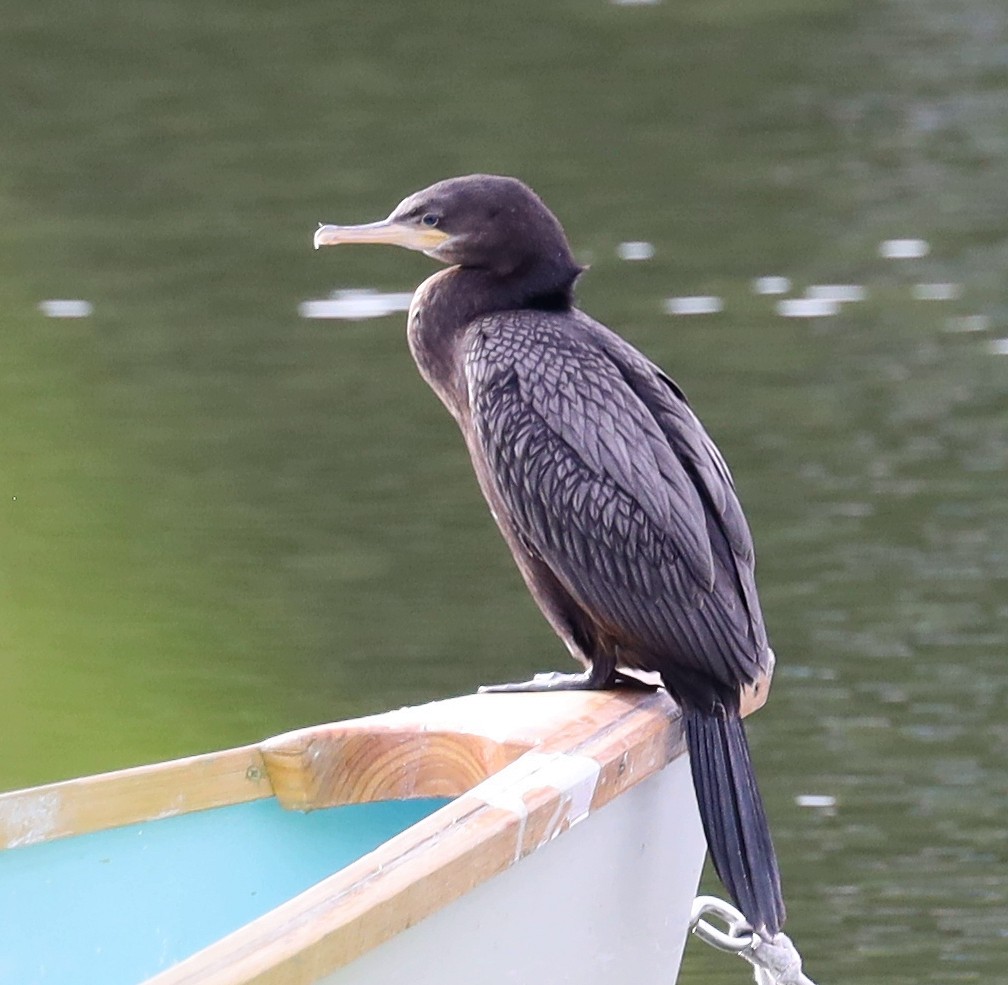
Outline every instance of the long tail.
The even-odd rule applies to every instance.
[[[730,712],[719,715],[684,709],[686,732],[694,784],[703,825],[715,870],[736,904],[755,930],[774,936],[786,920],[777,861],[762,802],[756,783],[742,720]]]

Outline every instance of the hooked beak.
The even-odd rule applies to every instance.
[[[423,252],[430,253],[450,238],[448,234],[436,228],[419,226],[409,223],[398,222],[391,219],[387,219],[366,224],[346,226],[321,224],[314,234],[314,246],[316,250],[322,246],[368,243],[395,245]]]

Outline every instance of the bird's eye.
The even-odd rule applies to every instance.
[[[434,227],[438,225],[439,217],[433,213],[425,213],[420,220],[422,224],[429,227]]]

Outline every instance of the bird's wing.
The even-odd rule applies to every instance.
[[[475,431],[511,520],[528,549],[543,560],[593,618],[627,646],[636,646],[660,660],[672,660],[732,685],[755,677],[760,656],[734,571],[726,568],[725,536],[720,535],[719,509],[735,496],[720,455],[700,469],[693,461],[695,444],[703,456],[703,441],[672,440],[665,431],[696,428],[711,445],[685,403],[676,422],[672,406],[661,421],[636,391],[635,368],[601,344],[617,337],[581,316],[512,311],[480,320],[469,332],[465,368]]]
[[[619,368],[622,376],[651,414],[693,482],[704,503],[714,552],[726,574],[733,576],[750,618],[755,640],[760,648],[766,648],[766,635],[755,585],[755,562],[752,536],[736,492],[733,477],[722,455],[690,407],[685,395],[674,381],[621,338],[602,326],[597,326],[601,347]]]

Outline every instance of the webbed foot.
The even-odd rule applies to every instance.
[[[656,690],[655,686],[613,668],[595,666],[580,674],[570,674],[551,672],[536,674],[531,681],[480,686],[477,693],[515,693],[569,691],[578,690],[606,690],[618,687],[647,690]]]
[[[593,677],[593,672],[589,670],[581,674],[566,674],[557,672],[537,673],[531,681],[479,686],[478,693],[517,693],[604,689],[608,686],[606,682],[600,682]]]

